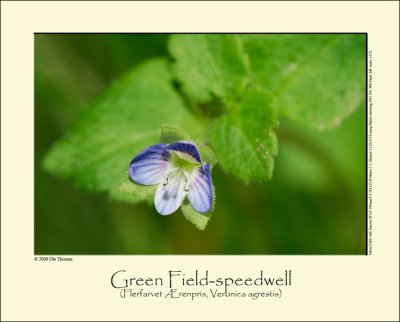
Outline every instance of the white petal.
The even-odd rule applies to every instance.
[[[190,189],[188,193],[188,198],[193,208],[198,212],[202,213],[206,213],[210,211],[212,207],[213,201],[213,186],[208,162],[203,167],[198,169],[196,173],[193,176],[190,182]]]
[[[186,180],[182,173],[178,174],[174,173],[175,174],[171,174],[166,185],[162,183],[158,186],[155,196],[154,200],[156,209],[161,215],[169,215],[176,211],[181,205],[186,195],[186,191],[184,189],[186,184]]]

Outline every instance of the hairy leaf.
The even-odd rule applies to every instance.
[[[161,132],[159,142],[162,143],[173,143],[179,141],[190,141],[191,139],[190,135],[181,129],[180,129],[175,126],[167,124],[163,124],[161,127]]]
[[[216,155],[214,151],[209,147],[205,145],[201,144],[197,144],[198,149],[203,163],[209,163],[210,165],[210,169],[211,169],[217,164],[218,160]]]
[[[184,91],[190,99],[198,103],[208,103],[216,98],[224,100],[225,102],[230,101],[236,96],[241,96],[249,82],[249,71],[247,57],[244,52],[240,41],[237,35],[198,34],[196,35],[173,35],[170,40],[169,48],[172,55],[176,62],[174,68],[176,76],[181,84]]]
[[[336,127],[359,106],[365,96],[365,70],[366,42],[365,35],[359,34],[297,34],[271,35],[241,35],[244,47],[249,56],[254,81],[266,90],[271,91],[280,113],[310,128],[320,130],[330,129]]]
[[[277,125],[277,115],[276,111],[272,106],[270,97],[265,93],[258,89],[252,89],[247,92],[242,101],[236,107],[234,112],[216,119],[213,125],[212,138],[212,146],[216,152],[221,166],[224,170],[247,182],[254,180],[261,181],[271,178],[273,167],[273,156],[277,154],[277,139],[272,129]]]
[[[133,203],[137,203],[147,201],[152,204],[158,185],[153,185],[147,186],[138,184],[134,182],[127,176],[126,176],[121,183],[117,186],[112,187],[110,191],[110,197],[117,200],[129,202]]]

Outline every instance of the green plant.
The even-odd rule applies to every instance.
[[[169,50],[172,60],[167,57],[152,59],[131,70],[102,94],[80,115],[65,137],[54,145],[44,162],[45,168],[56,175],[73,180],[77,188],[87,191],[108,191],[112,199],[136,203],[146,200],[152,201],[155,191],[154,187],[137,185],[128,179],[128,167],[131,160],[140,150],[159,142],[170,142],[190,139],[202,148],[201,154],[213,166],[217,161],[223,171],[230,173],[245,183],[256,181],[261,182],[271,179],[278,148],[279,136],[275,134],[280,118],[288,118],[315,132],[336,128],[358,107],[364,98],[365,76],[365,36],[356,34],[289,34],[281,35],[170,35]],[[204,229],[211,217],[197,212],[185,202],[181,207],[185,216],[200,229]]]

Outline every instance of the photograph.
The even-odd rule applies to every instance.
[[[1,163],[2,211],[1,222],[1,321],[399,321],[399,1],[194,1],[190,2],[102,1],[17,2],[7,1],[1,3]]]
[[[34,255],[367,255],[367,33],[176,33],[55,33],[34,33]]]

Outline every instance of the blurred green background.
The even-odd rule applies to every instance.
[[[136,205],[109,200],[107,194],[92,194],[75,191],[72,182],[64,181],[48,174],[42,169],[42,161],[54,142],[62,137],[77,115],[105,88],[135,65],[151,57],[168,55],[167,48],[168,35],[134,34],[35,34],[35,41],[35,237],[35,254],[365,254],[366,248],[365,193],[366,154],[365,102],[337,129],[325,132],[317,132],[308,130],[282,118],[278,129],[279,149],[272,180],[264,184],[254,184],[246,185],[221,171],[218,166],[213,171],[213,180],[217,190],[216,211],[205,231],[199,231],[178,212],[170,216],[161,216],[145,203]]]

